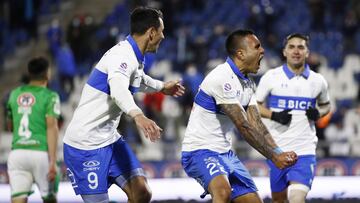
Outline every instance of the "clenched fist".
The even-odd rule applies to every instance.
[[[284,152],[274,155],[272,160],[275,165],[280,169],[283,169],[292,165],[295,164],[298,158],[296,153],[292,151],[288,152]]]

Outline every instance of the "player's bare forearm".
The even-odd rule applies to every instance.
[[[14,131],[13,130],[13,124],[11,119],[7,119],[6,125],[7,129],[6,130],[10,132]]]
[[[47,128],[47,134],[48,150],[49,160],[50,164],[55,164],[56,162],[57,145],[58,139],[58,133],[59,135],[58,128],[57,119],[53,117],[48,117],[46,118]]]
[[[269,141],[268,137],[266,137],[262,134],[265,132],[261,132],[256,128],[250,124],[247,118],[246,113],[238,104],[220,104],[220,106],[222,110],[233,122],[239,131],[243,136],[247,142],[264,156],[269,159],[271,159],[275,155],[273,149],[275,148],[273,140]]]
[[[256,129],[257,129],[262,136],[264,136],[264,137],[267,142],[272,148],[276,148],[277,146],[274,141],[266,126],[264,124],[261,119],[261,116],[258,109],[256,105],[252,105],[247,108],[247,117],[249,121],[250,125],[251,125]]]
[[[259,102],[258,100],[257,104],[258,102],[258,106],[261,117],[268,118],[270,119],[271,117],[272,111],[266,107],[265,106],[263,102]]]

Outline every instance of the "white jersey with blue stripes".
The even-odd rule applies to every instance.
[[[269,109],[273,111],[281,111],[285,109],[291,109],[292,119],[290,125],[283,125],[268,119],[263,119],[264,122],[277,144],[281,147],[283,151],[288,151],[293,150],[299,155],[315,155],[316,145],[318,140],[316,136],[315,123],[306,117],[306,111],[310,106],[315,108],[317,103],[322,104],[329,102],[328,85],[323,76],[313,71],[312,72],[307,64],[302,74],[296,76],[284,63],[284,65],[268,71],[262,77],[257,88],[256,95],[257,101],[262,102],[266,102]]]
[[[193,107],[186,130],[182,145],[182,150],[187,152],[202,149],[207,149],[221,153],[228,152],[231,148],[231,140],[235,125],[219,108],[218,104],[237,104],[245,109],[250,105],[256,105],[256,101],[254,93],[255,86],[254,82],[243,75],[229,57],[225,63],[219,65],[209,73],[201,84],[198,92],[195,97]]]
[[[129,35],[126,40],[120,42],[105,53],[91,73],[83,89],[79,104],[65,133],[63,142],[75,148],[86,150],[96,149],[113,143],[118,140],[121,136],[116,130],[123,112],[131,109],[122,109],[116,104],[115,99],[133,102],[133,99],[130,93],[119,98],[111,98],[111,91],[119,91],[120,86],[109,86],[113,83],[108,82],[113,78],[118,78],[130,86],[121,89],[133,93],[140,89],[140,85],[148,86],[148,82],[154,86],[159,85],[157,81],[144,74],[143,69],[143,62],[144,58],[133,38]],[[134,103],[135,107],[138,108]]]

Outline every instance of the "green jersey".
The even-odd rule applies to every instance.
[[[47,88],[38,86],[26,85],[25,86],[21,86],[13,90],[10,95],[7,106],[8,117],[12,120],[13,128],[13,132],[12,149],[28,149],[44,151],[48,151],[47,138],[47,132],[46,117],[50,116],[58,118],[60,114],[60,103],[59,96],[56,92],[52,91]]]

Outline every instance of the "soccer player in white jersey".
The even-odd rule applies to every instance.
[[[205,191],[201,198],[210,192],[213,202],[257,203],[262,201],[257,193],[257,189],[249,173],[231,149],[231,135],[235,126],[248,143],[273,162],[281,169],[296,163],[297,155],[293,152],[283,152],[275,143],[261,120],[254,94],[255,83],[248,78],[248,74],[258,72],[260,61],[264,54],[264,50],[259,41],[252,31],[246,30],[236,30],[227,37],[226,44],[226,49],[229,56],[224,63],[219,65],[208,74],[202,83],[194,100],[194,104],[186,130],[182,146],[182,164],[185,171],[189,176],[195,179],[201,184]]]
[[[288,35],[284,43],[283,55],[286,59],[286,63],[281,66],[274,69],[270,70],[263,75],[259,83],[256,94],[261,116],[265,118],[264,122],[267,126],[275,141],[283,150],[292,150],[296,152],[299,157],[297,163],[293,166],[289,168],[281,170],[274,167],[274,163],[269,160],[271,186],[273,202],[278,203],[282,203],[288,201],[291,203],[304,203],[313,181],[315,171],[316,161],[315,153],[317,141],[315,126],[315,121],[327,114],[330,110],[330,106],[327,81],[321,75],[310,70],[309,66],[305,62],[309,54],[308,43],[308,37],[298,33]]]
[[[151,78],[143,72],[144,54],[148,52],[156,52],[163,37],[164,26],[161,11],[152,8],[138,7],[131,13],[130,34],[126,39],[117,44],[105,53],[93,70],[83,89],[79,104],[65,133],[64,142],[64,159],[67,166],[67,173],[76,194],[80,194],[84,202],[109,202],[108,187],[113,184],[117,185],[126,193],[129,202],[149,202],[151,198],[151,192],[146,180],[145,175],[140,163],[120,134],[116,130],[122,113],[126,113],[133,119],[140,131],[153,142],[159,139],[162,130],[156,123],[145,116],[141,110],[135,103],[132,94],[139,90],[147,92],[159,91],[167,95],[180,96],[184,94],[184,88],[179,81],[162,82]]]

